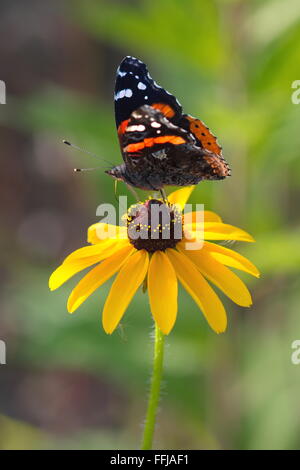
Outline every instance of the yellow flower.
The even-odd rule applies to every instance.
[[[245,257],[228,248],[210,241],[229,240],[253,242],[253,238],[246,232],[236,227],[224,224],[218,215],[210,211],[203,211],[201,215],[204,219],[203,223],[196,223],[197,213],[193,212],[183,215],[181,211],[194,187],[187,187],[174,192],[168,198],[168,205],[157,199],[150,199],[140,206],[143,210],[129,210],[127,216],[127,227],[97,223],[88,228],[88,240],[90,244],[71,253],[50,277],[49,286],[51,290],[56,289],[78,272],[95,265],[81,280],[70,294],[67,305],[68,312],[72,313],[100,286],[117,273],[105,303],[102,317],[103,327],[106,333],[111,334],[118,325],[124,313],[137,290],[142,285],[148,289],[151,312],[160,329],[164,334],[168,334],[172,329],[176,320],[177,310],[178,280],[192,297],[202,311],[212,329],[218,333],[225,331],[227,323],[226,313],[222,302],[209,283],[214,284],[228,296],[232,301],[241,306],[248,307],[252,304],[251,296],[245,284],[227,267],[239,269],[259,278],[258,269]],[[163,230],[167,228],[163,223],[151,226],[151,216],[145,224],[145,215],[149,215],[150,206],[156,204],[163,208],[168,209],[171,221],[170,237],[162,239]],[[190,250],[187,244],[194,240],[185,237],[193,232],[194,239],[202,230],[204,240],[201,247]],[[180,236],[175,236],[174,226],[182,220],[184,231],[180,230]],[[150,233],[157,232],[154,239],[142,236]],[[103,233],[112,234],[107,238],[103,238]]]

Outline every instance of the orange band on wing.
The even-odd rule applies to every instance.
[[[120,135],[124,134],[128,125],[129,121],[129,119],[122,121],[118,128],[117,133],[118,131],[118,135]]]
[[[168,105],[163,103],[155,103],[151,105],[154,108],[160,111],[164,114],[165,117],[172,118],[175,114],[174,110]]]
[[[162,136],[158,137],[152,138],[147,138],[145,139],[141,142],[134,144],[130,144],[126,146],[124,150],[130,153],[139,151],[146,147],[151,147],[155,145],[155,144],[159,144],[170,143],[174,145],[177,145],[185,143],[184,139],[178,136]]]

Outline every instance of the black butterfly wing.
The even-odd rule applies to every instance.
[[[125,150],[130,153],[132,148],[132,153],[146,150],[146,153],[150,153],[155,150],[156,147],[167,143],[176,145],[184,143],[194,144],[196,139],[187,131],[175,125],[159,110],[148,105],[144,105],[131,113],[130,117],[124,126],[123,132],[119,134],[122,151]]]
[[[117,70],[115,89],[115,115],[117,130],[121,123],[130,118],[131,113],[145,104],[150,105],[159,110],[175,124],[182,114],[182,107],[175,97],[157,84],[151,77],[145,64],[136,58],[127,55],[123,60]]]

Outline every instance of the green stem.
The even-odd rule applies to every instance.
[[[153,438],[155,427],[156,418],[158,405],[160,396],[160,389],[162,374],[163,365],[164,349],[164,336],[155,322],[155,334],[154,349],[153,370],[152,374],[150,392],[143,436],[142,446],[141,449],[144,450],[148,450],[152,448]]]

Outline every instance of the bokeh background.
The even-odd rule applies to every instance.
[[[151,338],[152,325],[147,298],[140,291],[130,306],[118,331],[107,337],[101,329],[101,311],[110,283],[98,290],[72,317],[66,313],[66,299],[77,279],[51,294],[47,285],[49,275],[68,253],[86,243],[86,227],[98,220],[94,211],[101,202],[115,202],[114,183],[102,170],[75,174],[72,168],[106,165],[61,144],[61,139],[67,138],[116,164],[121,161],[115,129],[113,110],[113,91],[116,67],[125,55],[134,55],[145,61],[156,80],[179,98],[186,111],[202,119],[217,135],[232,169],[232,177],[222,182],[200,183],[191,200],[218,212],[227,223],[236,224],[251,233],[258,242],[249,246],[237,242],[234,247],[255,262],[263,274],[260,280],[245,278],[253,291],[254,306],[250,309],[239,308],[223,297],[229,316],[229,329],[224,335],[214,335],[191,299],[181,290],[178,321],[168,340],[165,364],[165,380],[155,444],[159,449],[294,449],[300,447],[300,367],[291,363],[291,342],[300,338],[300,235],[299,212],[300,182],[300,105],[291,104],[292,82],[300,78],[300,5],[298,0],[196,0],[106,0],[76,1],[2,0],[0,7],[0,77],[7,85],[7,105],[0,105],[1,169],[0,173],[1,237],[1,272],[0,339],[7,343],[7,365],[0,365],[0,449],[121,449],[138,447],[145,411],[152,352]],[[126,187],[119,185],[119,194],[126,194]]]

